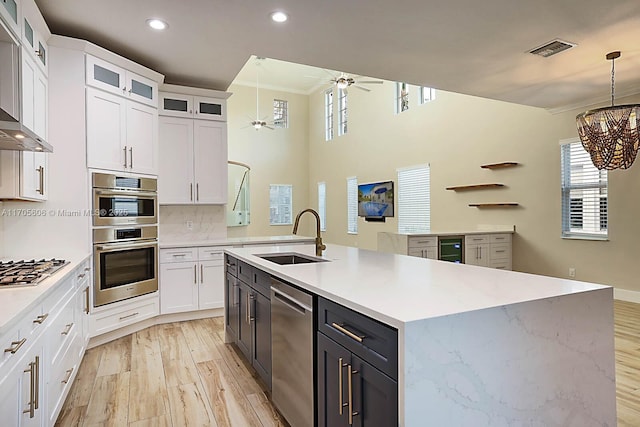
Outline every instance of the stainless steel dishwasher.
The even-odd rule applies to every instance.
[[[292,427],[312,427],[314,422],[313,377],[313,300],[312,295],[272,278],[271,283],[272,388],[272,401]]]

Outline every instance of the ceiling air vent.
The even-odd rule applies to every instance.
[[[539,47],[533,49],[528,52],[532,54],[539,55],[545,57],[549,57],[556,54],[576,46],[576,44],[556,39]]]

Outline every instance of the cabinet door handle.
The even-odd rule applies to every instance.
[[[65,379],[62,380],[61,383],[66,384],[68,383],[74,370],[74,368],[72,368],[66,371],[67,375],[66,375]]]
[[[15,354],[27,340],[28,339],[24,338],[19,341],[12,341],[11,343],[11,347],[4,349],[4,353],[9,352],[12,354]]]
[[[35,414],[35,361],[29,363],[29,368],[22,372],[30,374],[30,385],[29,400],[28,404],[29,408],[21,412],[25,413],[29,413],[29,418],[34,418]]]
[[[43,166],[39,166],[36,170],[38,172],[39,178],[39,187],[35,191],[41,195],[44,195],[44,168]]]
[[[127,159],[127,149],[126,145],[123,149],[124,153],[124,168],[127,168],[128,164]]]
[[[251,292],[249,295],[249,323],[254,322],[255,320],[255,308],[256,300],[255,296]]]
[[[190,186],[190,200],[193,201],[193,183],[191,183]]]
[[[353,425],[353,416],[359,415],[357,411],[353,411],[353,399],[352,374],[356,374],[359,372],[356,370],[352,370],[352,366],[348,364],[348,409],[349,425]]]
[[[129,148],[130,158],[130,168],[133,169],[133,147],[131,147]]]
[[[349,404],[343,402],[343,368],[349,366],[345,363],[343,363],[343,358],[339,358],[339,371],[338,375],[339,397],[339,415],[343,415],[343,408],[347,406]]]
[[[88,285],[85,289],[86,296],[85,297],[85,305],[86,303],[85,312],[87,314],[89,314],[89,307],[90,303],[89,298],[89,287]]]
[[[342,325],[339,324],[333,321],[332,326],[333,327],[351,338],[359,342],[361,344],[366,337],[367,336],[361,335],[363,336],[360,336],[348,330]]]
[[[37,316],[37,318],[33,320],[33,323],[42,324],[47,318],[49,314],[47,312],[46,314]]]
[[[203,266],[201,263],[200,268],[200,282],[202,285],[203,281]]]
[[[199,183],[196,183],[196,201],[199,201]]]
[[[35,382],[34,393],[35,397],[34,402],[35,409],[39,409],[39,392],[40,388],[39,384],[40,380],[39,369],[39,363],[40,359],[38,355],[35,358]]]
[[[246,316],[245,314],[246,323],[247,323],[251,322],[249,320],[249,295],[247,292],[246,298],[246,302],[245,306]]]
[[[197,265],[194,265],[194,284],[197,284]]]
[[[61,335],[68,335],[72,328],[73,328],[74,324],[75,323],[69,323],[71,324],[67,324],[64,331],[62,331]]]

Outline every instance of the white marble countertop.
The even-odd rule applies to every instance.
[[[20,288],[12,288],[0,289],[0,326],[0,335],[4,334],[20,320],[22,319],[23,315],[35,307],[57,288],[57,286],[65,281],[73,270],[91,255],[85,254],[65,258],[70,262],[65,266],[57,271],[51,276],[38,283],[37,285]]]
[[[259,244],[284,244],[300,242],[301,243],[314,243],[316,238],[297,235],[282,235],[280,236],[261,236],[239,237],[234,237],[209,240],[195,240],[175,241],[177,240],[166,241],[160,238],[159,245],[160,249],[185,247],[216,246],[225,246]]]
[[[343,246],[328,244],[323,256],[328,262],[288,265],[279,265],[255,256],[260,254],[296,252],[312,255],[316,252],[313,246],[254,247],[226,249],[226,252],[273,275],[397,328],[402,328],[406,323],[437,317],[450,315],[605,288],[603,285],[522,273],[378,252]]]

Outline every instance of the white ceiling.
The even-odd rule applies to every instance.
[[[431,87],[461,93],[557,110],[606,101],[610,95],[610,62],[605,60],[606,52],[622,50],[622,57],[616,61],[616,95],[640,93],[640,0],[488,0],[481,2],[474,0],[399,0],[393,1],[371,0],[194,0],[182,1],[160,0],[36,0],[53,33],[87,39],[164,74],[166,82],[226,90],[252,54],[263,57]],[[548,58],[534,56],[525,52],[556,38],[577,43],[577,47]],[[298,91],[306,92],[318,82],[296,83],[283,76],[285,67],[278,72],[260,74],[261,83],[279,88],[285,84]],[[157,16],[169,22],[169,28],[161,33],[145,27],[145,20]],[[268,17],[274,10],[285,10],[291,17],[286,24],[275,24]],[[324,71],[316,69],[316,74],[322,76]]]

